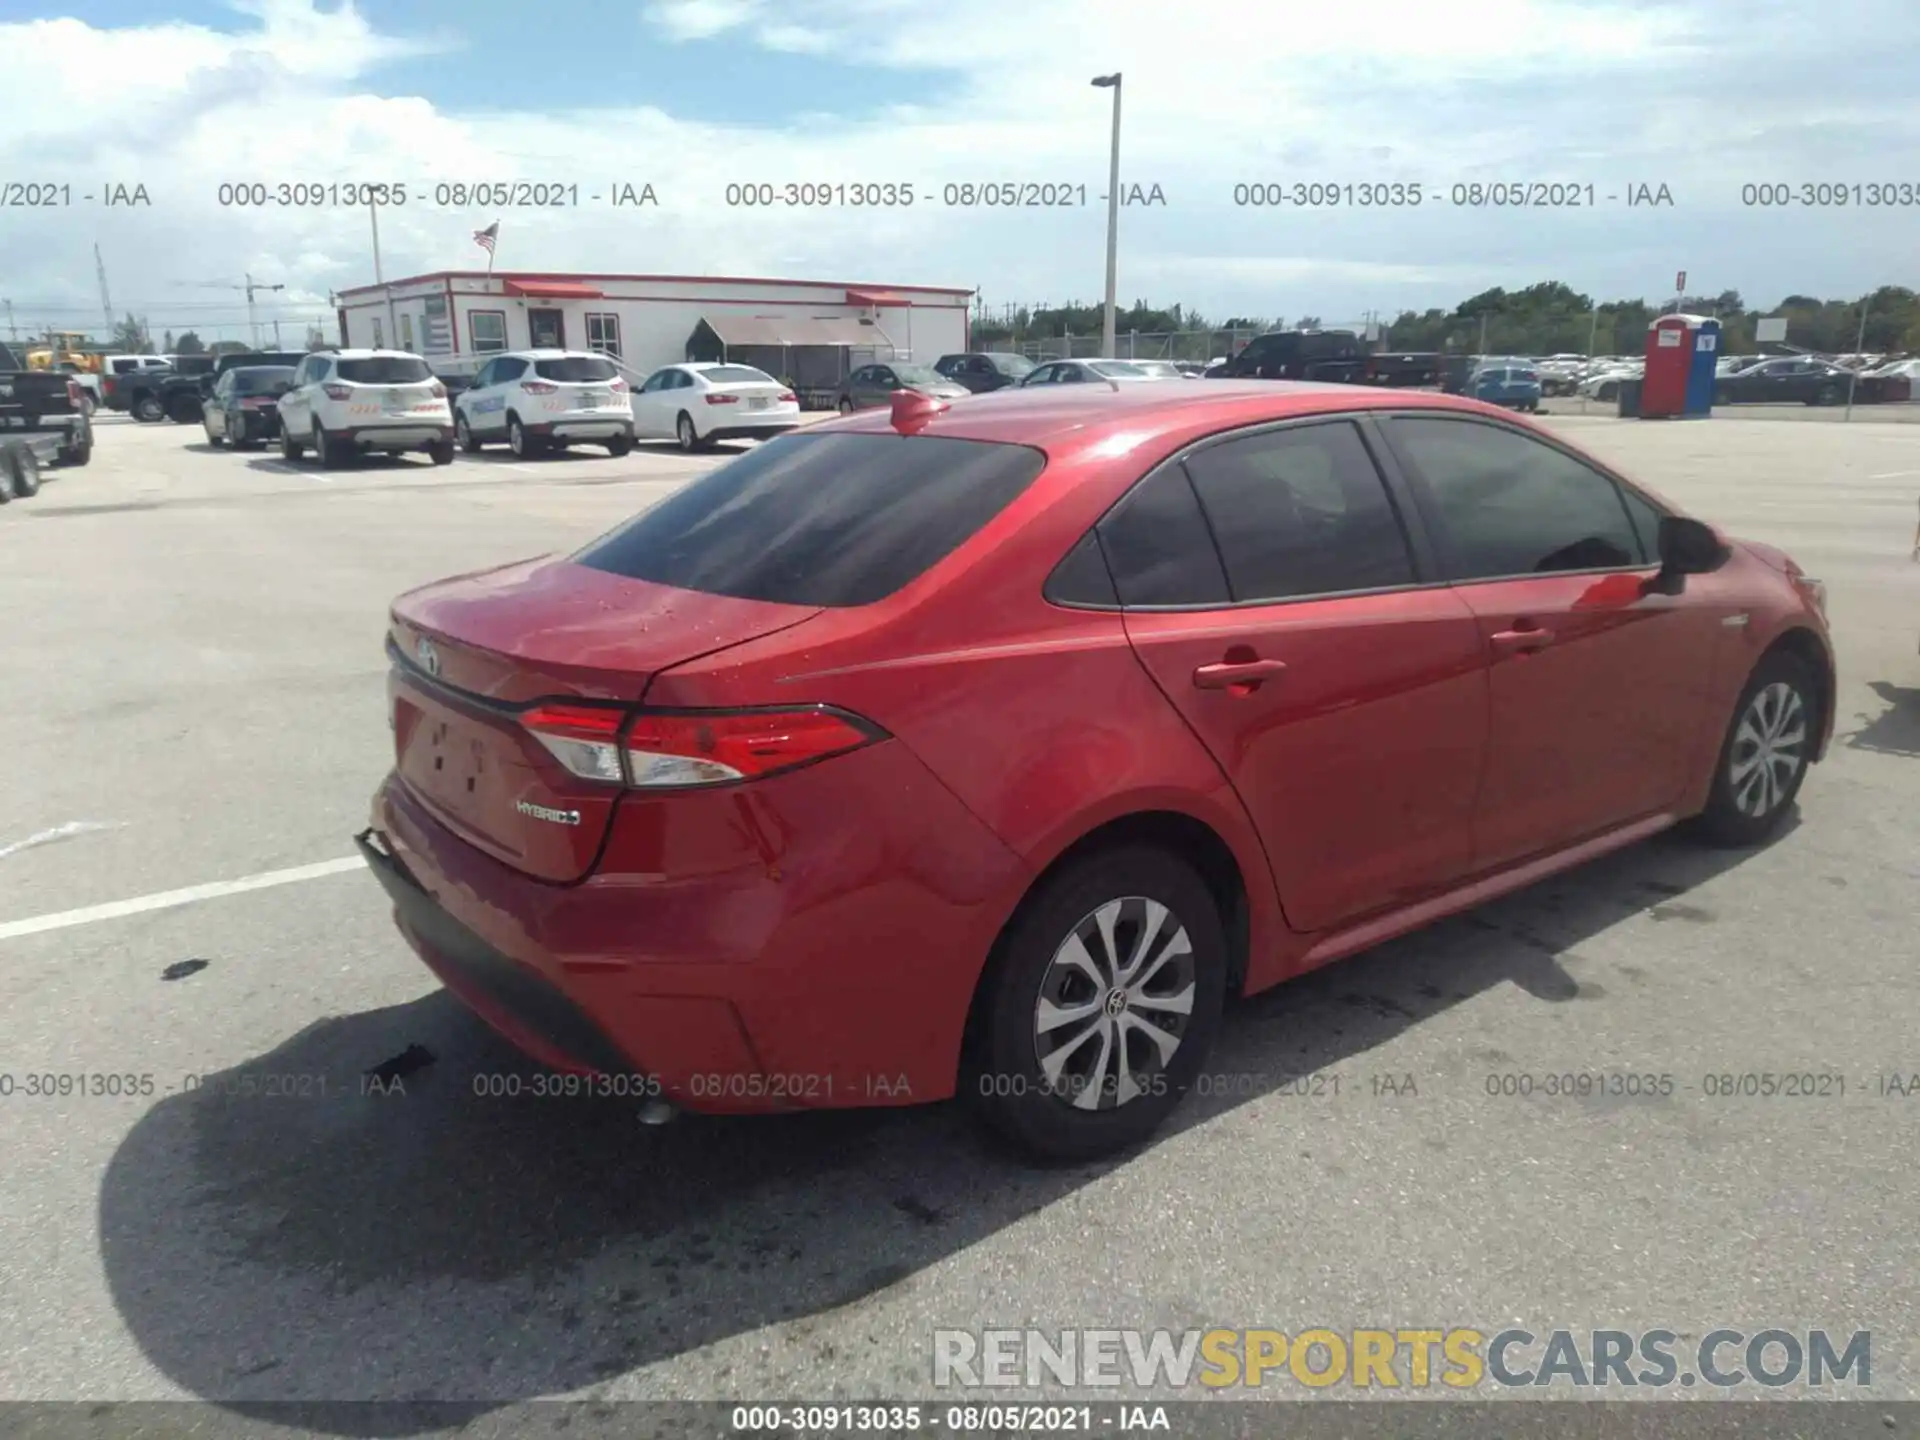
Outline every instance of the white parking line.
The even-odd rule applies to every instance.
[[[1875,480],[1920,475],[1920,470],[1904,470],[1893,472],[1885,472],[1867,477]]]
[[[201,901],[315,879],[364,868],[364,861],[357,855],[332,860],[137,897],[131,899],[0,923],[0,940],[4,940],[195,903]]]

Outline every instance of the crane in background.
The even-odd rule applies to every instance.
[[[105,328],[103,332],[110,344],[115,333],[116,321],[110,297],[107,276],[99,245],[96,241],[94,247],[97,273]]]
[[[246,298],[250,336],[253,349],[258,351],[260,347],[259,325],[255,307],[256,293],[284,291],[285,284],[270,284],[256,282],[248,271],[244,276],[244,283],[224,282],[196,282],[195,288],[218,288],[244,292]],[[278,332],[279,322],[277,316],[274,321],[277,348],[279,343]]]

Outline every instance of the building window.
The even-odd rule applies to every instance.
[[[504,351],[508,348],[506,314],[505,310],[475,310],[469,312],[469,332],[472,352],[477,353],[488,353]]]
[[[400,339],[400,349],[407,352],[413,352],[415,348],[411,314],[401,314],[398,318],[398,331]]]
[[[588,349],[618,360],[621,356],[621,350],[618,314],[609,313],[588,313],[585,318]]]
[[[381,320],[375,316],[372,320],[373,349],[384,349],[384,334]]]

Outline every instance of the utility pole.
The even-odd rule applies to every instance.
[[[1096,88],[1110,88],[1113,92],[1108,218],[1106,248],[1105,289],[1101,356],[1112,358],[1116,345],[1116,303],[1117,243],[1120,197],[1120,153],[1122,73],[1094,77],[1090,83]]]
[[[1864,337],[1870,307],[1868,300],[1862,300],[1862,312],[1854,357],[1855,364],[1850,369],[1845,419],[1850,421],[1858,375],[1859,358],[1864,349]]]
[[[1483,311],[1480,320],[1479,354],[1484,356],[1486,352],[1487,313]]]
[[[18,341],[18,328],[14,316],[13,306],[10,299],[3,302],[6,314],[10,339],[16,342]]]

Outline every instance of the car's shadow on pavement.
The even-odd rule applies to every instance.
[[[533,1097],[540,1071],[438,992],[412,1003],[320,1021],[259,1058],[160,1101],[138,1122],[108,1165],[99,1202],[103,1264],[119,1314],[149,1359],[172,1384],[247,1416],[345,1434],[409,1434],[448,1424],[447,1401],[469,1416],[535,1396],[565,1393],[782,1322],[836,1311],[832,1333],[782,1332],[787,1365],[856,1342],[893,1357],[896,1394],[927,1388],[930,1337],[862,1331],[844,1322],[875,1294],[925,1283],[926,1270],[1128,1162],[1035,1168],[980,1137],[960,1106],[641,1125],[633,1102]],[[1155,1144],[1193,1146],[1207,1123],[1266,1096],[1285,1097],[1269,1123],[1309,1136],[1299,1078],[1363,1065],[1368,1052],[1452,1006],[1509,983],[1546,1005],[1590,1003],[1597,1024],[1613,986],[1660,986],[1659,972],[1581,958],[1581,943],[1640,913],[1685,925],[1715,923],[1711,909],[1684,896],[1744,857],[1661,837],[1238,1004],[1206,1068],[1212,1076],[1245,1077],[1191,1096]],[[417,1045],[434,1059],[388,1085],[366,1075]],[[716,1391],[753,1392],[760,1377],[713,1359],[708,1382]],[[1508,1057],[1488,1049],[1448,1058],[1459,1081]],[[344,1403],[369,1399],[402,1404],[373,1412]],[[276,1404],[308,1401],[297,1422]]]
[[[1899,686],[1887,681],[1872,681],[1869,687],[1888,707],[1857,730],[1846,735],[1844,742],[1849,748],[1910,758],[1920,757],[1920,689]]]

